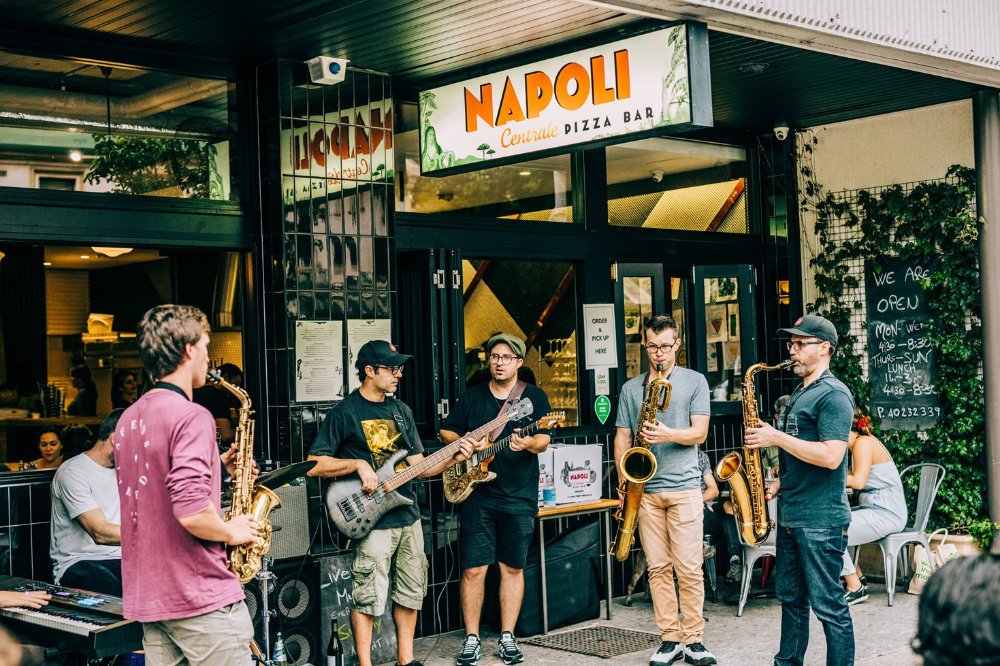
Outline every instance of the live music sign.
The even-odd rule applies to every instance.
[[[617,143],[649,135],[671,134],[694,127],[712,126],[712,116],[707,33],[703,24],[683,23],[520,67],[511,68],[423,92],[419,96],[421,173],[441,175],[521,161],[526,157],[561,152],[572,145]]]

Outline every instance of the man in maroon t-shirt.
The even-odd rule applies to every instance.
[[[191,306],[163,305],[149,309],[138,326],[138,345],[146,370],[160,381],[122,414],[115,437],[115,457],[121,509],[123,600],[125,618],[142,622],[147,664],[243,665],[249,663],[253,626],[238,579],[227,567],[226,545],[251,544],[259,538],[257,523],[250,514],[224,521],[221,512],[219,456],[215,440],[215,422],[207,409],[190,401],[192,390],[205,384],[208,365],[209,324],[203,312]]]

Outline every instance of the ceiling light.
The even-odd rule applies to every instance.
[[[521,176],[527,176],[531,175],[531,172],[527,170],[522,170],[524,171],[520,171],[519,174]]]
[[[134,248],[118,247],[99,247],[95,246],[91,248],[94,252],[113,258],[132,252]]]
[[[70,159],[75,162],[80,162],[82,158],[81,153],[77,150],[70,150],[69,155]]]
[[[90,255],[80,255],[80,258],[86,260],[91,258]]]
[[[50,261],[45,261],[44,263],[43,261],[43,266],[47,267],[52,266],[52,262]]]

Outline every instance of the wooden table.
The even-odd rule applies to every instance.
[[[537,513],[540,554],[540,565],[542,605],[543,634],[548,634],[548,610],[544,521],[600,513],[602,528],[599,545],[605,564],[604,572],[606,611],[607,620],[612,620],[612,570],[611,557],[606,546],[610,543],[610,514],[619,507],[619,501],[615,499],[602,499],[592,502],[569,504],[541,508]]]

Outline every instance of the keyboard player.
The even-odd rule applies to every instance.
[[[118,597],[122,596],[120,505],[114,462],[113,436],[123,409],[116,409],[109,413],[100,426],[96,441],[90,449],[67,460],[56,473],[52,483],[50,555],[54,563],[53,577],[56,583],[70,587],[85,589]]]

